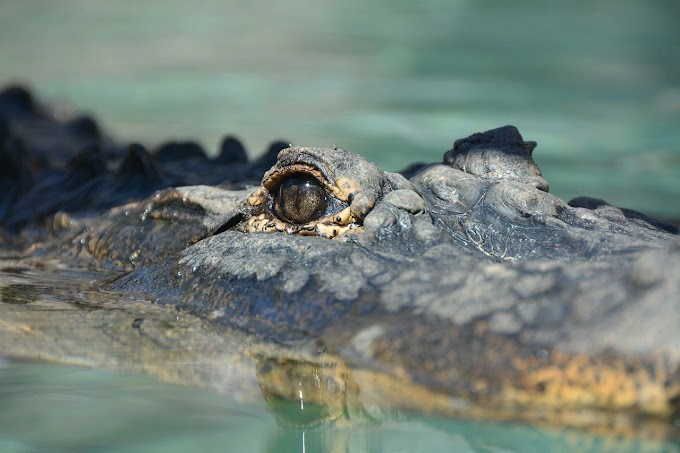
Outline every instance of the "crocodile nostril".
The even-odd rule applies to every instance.
[[[328,203],[328,195],[326,190],[315,178],[304,175],[295,175],[287,178],[275,189],[273,196],[273,207],[275,215],[287,222],[297,224],[304,224],[319,218],[325,213]]]

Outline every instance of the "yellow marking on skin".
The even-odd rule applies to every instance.
[[[351,194],[361,192],[361,185],[357,182],[351,179],[345,177],[341,177],[336,180],[336,182],[338,189],[343,195],[343,201],[348,201]]]
[[[661,363],[657,364],[652,375],[646,366],[633,360],[594,358],[584,355],[565,355],[552,352],[549,364],[542,365],[532,359],[516,359],[513,363],[523,376],[518,383],[507,382],[504,394],[508,400],[526,404],[543,404],[547,406],[574,407],[596,407],[614,409],[632,409],[642,413],[671,415],[673,409],[669,403],[673,390],[677,393],[678,389],[664,389],[666,374]]]
[[[311,236],[316,235],[330,239],[350,232],[361,233],[364,229],[351,222],[347,225],[338,225],[327,220],[326,222],[317,221],[304,225],[296,225],[288,224],[277,219],[270,219],[262,214],[248,219],[243,223],[242,230],[246,232],[281,232],[289,234],[297,234],[305,236]]]
[[[351,225],[339,226],[334,224],[330,224],[318,223],[315,227],[316,233],[320,236],[325,237],[331,239],[338,236],[345,234],[351,230]]]
[[[352,223],[356,221],[352,215],[350,207],[348,207],[338,212],[332,216],[333,223],[340,225],[346,225]]]
[[[268,193],[263,187],[260,187],[247,198],[246,204],[250,206],[257,206],[263,203],[267,199]]]

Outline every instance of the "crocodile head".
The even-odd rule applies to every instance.
[[[274,147],[265,159],[248,164],[234,151],[213,162],[194,150],[180,162],[175,148],[159,160],[135,146],[116,156],[117,169],[88,152],[48,171],[48,179],[17,157],[16,128],[12,122],[4,133],[0,158],[12,164],[18,189],[2,199],[28,215],[16,217],[16,208],[4,212],[12,225],[22,225],[36,213],[52,212],[48,239],[41,244],[34,241],[25,253],[39,260],[48,255],[75,264],[98,265],[118,272],[100,286],[153,300],[156,311],[165,306],[193,317],[180,342],[164,336],[165,317],[158,330],[168,350],[178,350],[200,338],[228,337],[235,330],[305,353],[323,351],[322,363],[345,363],[354,376],[347,380],[341,366],[326,368],[333,389],[345,388],[330,412],[334,418],[369,388],[390,387],[402,407],[412,408],[406,399],[429,403],[435,412],[524,417],[570,424],[576,411],[594,416],[615,413],[652,415],[667,420],[680,409],[679,284],[680,250],[675,227],[589,197],[565,202],[547,192],[548,185],[531,156],[536,143],[526,141],[511,125],[458,140],[439,163],[412,166],[401,174],[386,172],[353,153],[337,148]],[[257,370],[269,399],[291,394],[285,383],[300,370],[315,368],[311,358],[285,360],[264,355]],[[167,186],[166,181],[184,181],[190,184],[166,188],[138,201],[117,203],[136,190]],[[140,313],[131,324],[116,324],[113,330],[134,344],[132,332],[148,314]],[[187,173],[229,180],[217,185],[197,185],[180,177]],[[79,206],[102,207],[102,200],[116,206],[83,214]],[[262,182],[248,184],[254,175]],[[32,149],[29,135],[22,140]],[[143,328],[150,334],[151,319]]]

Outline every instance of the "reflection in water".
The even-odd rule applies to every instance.
[[[256,359],[256,375],[266,401],[281,425],[306,430],[332,425],[340,425],[350,423],[370,423],[388,418],[398,418],[393,414],[389,414],[380,406],[366,407],[360,399],[360,390],[349,369],[343,364],[337,362],[317,363],[284,358],[269,357]]]
[[[0,302],[0,353],[14,351],[58,359],[71,341],[78,355],[68,356],[89,358],[117,372],[110,373],[84,368],[0,361],[0,451],[65,450],[88,450],[95,446],[138,451],[186,451],[198,449],[216,451],[462,451],[466,452],[489,451],[678,451],[678,446],[665,437],[669,433],[650,425],[647,432],[635,438],[633,428],[624,436],[593,436],[581,431],[558,428],[543,429],[528,425],[492,422],[489,413],[474,413],[474,407],[459,404],[460,412],[484,421],[465,421],[445,416],[444,404],[453,404],[453,399],[430,393],[401,378],[349,366],[326,353],[307,355],[269,345],[250,344],[255,349],[239,362],[241,356],[229,351],[229,332],[206,336],[201,342],[201,330],[195,325],[156,314],[147,305],[142,326],[131,326],[141,310],[132,301],[106,300],[102,294],[83,291],[69,298],[63,287],[75,288],[75,279],[32,272],[21,274],[0,274],[0,287],[10,288],[12,299],[27,301],[20,304]],[[154,375],[163,380],[212,386],[211,390],[167,384],[147,377],[125,375],[131,370]],[[168,349],[168,333],[183,347]],[[115,365],[111,358],[117,355],[130,358]],[[23,326],[30,322],[31,329],[14,328]],[[134,367],[144,362],[145,370]]]
[[[335,452],[375,450],[378,446],[369,449],[371,427],[390,420],[405,419],[395,411],[386,411],[380,406],[364,406],[359,388],[350,371],[344,364],[336,362],[314,362],[278,357],[258,357],[256,361],[256,373],[264,398],[281,428],[269,436],[267,443],[267,451],[320,451]]]
[[[264,397],[280,428],[267,440],[269,451],[276,451],[284,445],[293,452],[296,445],[309,449],[312,444],[315,451],[352,451],[369,449],[369,445],[376,440],[371,431],[384,431],[386,427],[409,426],[416,420],[423,420],[423,414],[436,413],[465,419],[496,420],[511,427],[521,420],[550,425],[552,430],[574,439],[579,448],[599,448],[600,442],[615,444],[613,439],[631,440],[636,434],[651,439],[677,438],[680,434],[667,421],[638,419],[626,414],[604,413],[585,409],[571,410],[566,407],[558,411],[537,407],[513,408],[470,401],[466,402],[429,391],[415,384],[376,372],[350,368],[345,364],[325,356],[323,361],[310,361],[310,357],[258,356],[256,360],[256,376]],[[443,425],[433,417],[438,429],[458,434],[457,426],[463,426],[461,433],[465,433],[468,425],[474,426],[474,422],[457,421],[453,419]],[[583,433],[583,428],[604,438],[589,437]],[[520,429],[531,431],[536,428],[524,427]],[[383,438],[377,442],[384,447]],[[504,441],[497,446],[504,447]]]
[[[0,287],[0,302],[8,304],[27,304],[33,302],[38,298],[33,286],[20,284],[16,284],[14,285],[9,285],[4,287]]]

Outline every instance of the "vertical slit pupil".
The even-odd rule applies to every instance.
[[[310,176],[300,174],[291,176],[282,181],[274,192],[273,206],[275,215],[288,223],[303,224],[318,219],[325,213],[328,203],[328,195],[326,190],[319,181]]]

